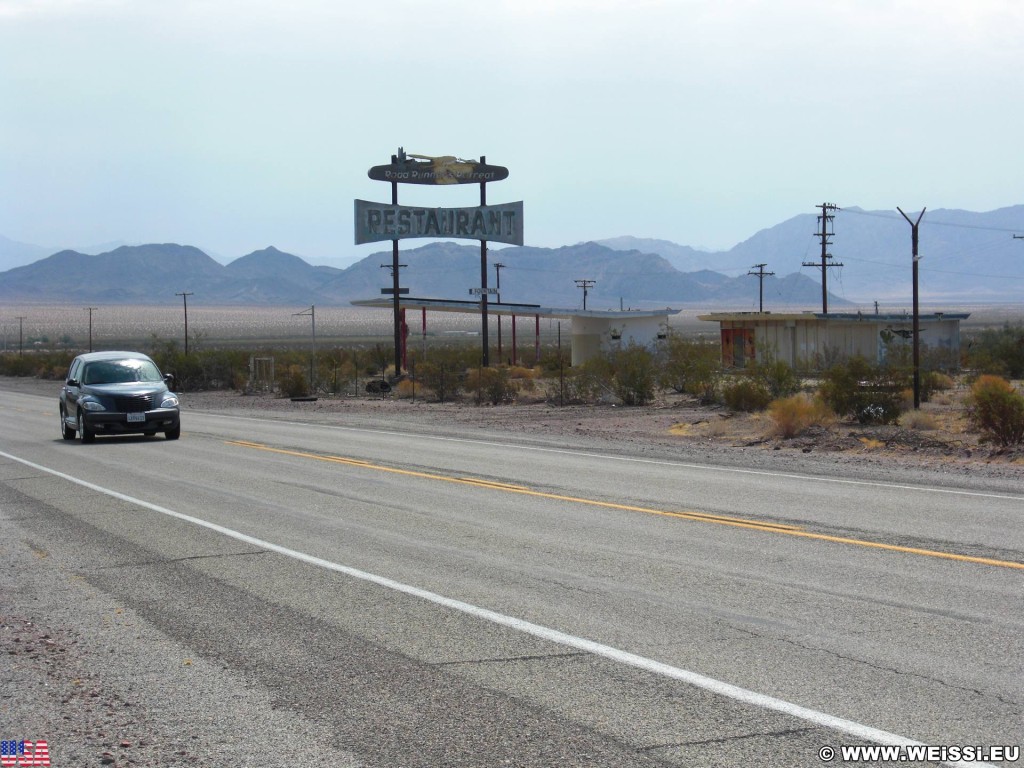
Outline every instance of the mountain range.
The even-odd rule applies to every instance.
[[[622,237],[555,248],[515,247],[489,250],[489,286],[500,284],[502,301],[579,308],[583,299],[576,280],[595,281],[588,293],[588,309],[705,305],[718,309],[757,310],[759,280],[747,274],[758,264],[775,275],[763,278],[764,309],[821,308],[821,268],[821,262],[820,225],[815,214],[804,214],[760,232],[727,251],[709,252],[662,240]],[[222,264],[194,246],[171,244],[123,246],[93,255],[67,249],[0,273],[0,299],[9,302],[162,304],[179,301],[177,294],[191,292],[190,302],[209,305],[334,305],[380,296],[380,289],[390,285],[391,250],[372,254],[345,269],[311,265],[297,256],[270,247]],[[985,213],[948,210],[927,211],[920,226],[921,296],[924,301],[1019,303],[1024,285],[1024,240],[1012,236],[1024,232],[1023,205]],[[911,289],[911,228],[899,213],[852,209],[837,212],[829,230],[830,267],[827,271],[830,309],[882,301],[908,305]],[[480,246],[437,241],[413,248],[405,241],[401,251],[401,285],[417,298],[469,299],[469,289],[480,285]],[[0,237],[0,256],[4,256],[11,241]]]

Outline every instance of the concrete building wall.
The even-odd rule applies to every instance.
[[[626,346],[632,343],[650,347],[657,343],[660,335],[664,334],[668,321],[668,315],[648,316],[631,316],[627,313],[622,313],[612,317],[573,316],[572,321],[572,364],[577,365],[603,352],[609,351],[619,346]]]
[[[905,344],[909,350],[912,345],[912,319],[908,316],[867,315],[859,316],[820,316],[813,314],[787,315],[752,314],[748,316],[723,314],[702,316],[703,320],[718,320],[721,329],[723,366],[742,367],[770,355],[795,367],[821,367],[833,361],[858,356],[877,362],[883,362],[891,351]],[[960,353],[960,323],[967,315],[946,316],[939,314],[920,317],[922,355],[939,354],[954,365]],[[752,345],[745,342],[752,333]]]

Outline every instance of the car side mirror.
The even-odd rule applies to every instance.
[[[175,387],[175,377],[173,373],[166,373],[163,378],[169,390],[174,391]]]
[[[76,379],[71,378],[66,380],[66,386],[71,387],[76,387],[80,386],[80,382]]]

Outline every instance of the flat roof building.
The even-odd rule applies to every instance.
[[[698,316],[700,320],[718,323],[720,327],[723,367],[743,367],[769,354],[793,367],[820,369],[835,361],[859,356],[876,363],[883,363],[892,351],[901,345],[912,346],[913,318],[907,313],[869,314],[859,313],[822,313],[721,312]],[[960,349],[960,322],[969,317],[968,313],[933,313],[919,315],[921,353],[937,353],[948,360],[949,367],[958,368]]]

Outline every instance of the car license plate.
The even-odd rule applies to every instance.
[[[134,422],[144,422],[146,417],[145,413],[133,413],[129,412],[127,415],[127,420],[129,423]]]

